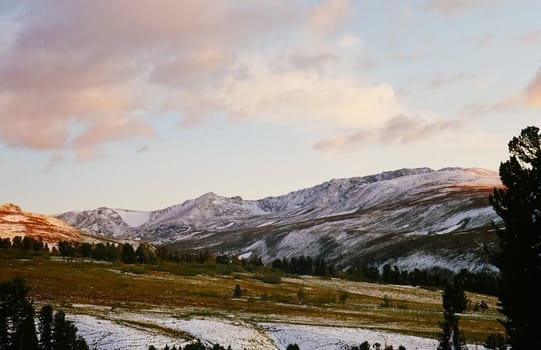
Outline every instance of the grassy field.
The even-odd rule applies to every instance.
[[[154,308],[173,309],[176,317],[185,318],[196,316],[231,317],[250,322],[274,322],[355,327],[392,331],[398,333],[435,338],[440,331],[439,324],[442,320],[441,291],[413,287],[376,284],[312,277],[283,277],[279,283],[263,283],[260,274],[235,272],[226,266],[213,264],[193,265],[179,265],[172,263],[155,266],[114,264],[72,260],[52,259],[41,256],[16,256],[4,250],[0,252],[0,280],[8,280],[17,277],[24,277],[31,288],[31,296],[37,304],[49,303],[64,308],[70,313],[70,306],[81,304],[98,306],[108,310],[127,310],[131,312]],[[470,311],[461,316],[461,324],[469,343],[482,343],[489,333],[504,332],[497,320],[500,316],[496,310],[496,297],[467,293],[472,302],[484,300],[490,307],[485,313]],[[232,298],[232,292],[237,283],[243,291],[241,298]],[[85,311],[78,306],[78,312]]]

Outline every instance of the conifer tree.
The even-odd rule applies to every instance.
[[[14,342],[15,349],[26,350],[33,350],[38,349],[38,340],[36,332],[34,318],[35,314],[33,306],[28,302],[24,307],[22,311],[23,315],[21,324],[15,336],[16,338]]]
[[[39,315],[39,319],[40,349],[43,350],[53,350],[52,344],[53,320],[53,309],[51,305],[46,305],[41,308]]]
[[[456,283],[456,277],[455,281],[447,283],[442,294],[442,299],[444,311],[443,314],[444,322],[440,323],[443,332],[441,335],[440,333],[438,350],[466,349],[466,343],[462,332],[459,327],[459,316],[455,314],[464,310],[460,310],[465,304],[461,298],[464,294],[461,283]]]
[[[132,245],[131,246],[128,242],[122,246],[122,261],[126,264],[132,264],[136,263],[136,255]]]
[[[239,284],[236,284],[233,292],[233,297],[238,298],[242,296],[242,290]]]
[[[530,349],[532,340],[538,338],[541,327],[541,276],[541,137],[539,128],[531,126],[522,130],[519,136],[512,139],[508,144],[510,159],[501,163],[499,172],[504,188],[496,189],[490,198],[490,202],[506,227],[497,231],[499,238],[499,248],[494,254],[494,264],[499,268],[501,280],[498,294],[500,310],[508,319],[502,321],[509,339],[510,344],[514,350]]]
[[[0,331],[0,349],[29,349],[37,347],[37,341],[33,317],[34,313],[31,301],[27,297],[29,289],[24,280],[17,278],[12,281],[0,283],[0,325],[2,328]],[[28,338],[26,341],[23,337]]]
[[[53,333],[52,339],[53,349],[58,350],[88,350],[88,346],[85,340],[81,337],[77,335],[77,328],[73,324],[73,323],[65,318],[65,314],[62,310],[55,313],[53,323]]]

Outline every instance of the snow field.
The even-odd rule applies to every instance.
[[[358,345],[365,341],[373,344],[377,342],[383,345],[392,345],[396,350],[400,344],[404,346],[409,350],[422,350],[435,349],[438,344],[437,340],[369,329],[348,327],[336,327],[278,323],[265,323],[253,324],[236,319],[201,318],[181,319],[149,312],[149,314],[123,313],[120,318],[112,321],[101,319],[95,316],[81,315],[69,315],[69,319],[75,322],[80,334],[86,339],[90,347],[100,350],[129,349],[146,350],[151,343],[157,347],[188,344],[189,340],[162,334],[157,330],[150,327],[144,328],[145,324],[158,326],[163,329],[187,333],[200,340],[208,346],[218,343],[226,347],[231,344],[232,349],[263,350],[286,349],[287,345],[297,343],[301,349],[334,350],[345,349],[349,346]],[[476,349],[485,349],[478,345]],[[476,348],[474,344],[470,348]]]

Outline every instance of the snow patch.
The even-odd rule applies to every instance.
[[[149,221],[152,212],[148,211],[135,211],[120,209],[114,209],[118,214],[127,225],[131,227],[138,227],[144,224]]]
[[[78,334],[84,338],[91,349],[106,350],[122,349],[137,350],[147,350],[150,345],[154,345],[158,348],[162,348],[166,345],[172,346],[174,344],[183,344],[187,342],[151,331],[147,329],[139,329],[107,320],[101,319],[86,315],[67,315],[67,319],[74,322],[78,330]]]
[[[271,221],[265,222],[256,226],[256,227],[260,228],[258,227],[263,227],[271,225],[278,221],[279,220],[275,220]]]
[[[229,222],[228,224],[221,226],[216,226],[216,229],[226,229],[231,227],[236,224],[233,222]]]
[[[436,340],[373,330],[358,328],[334,327],[265,323],[260,325],[275,343],[279,349],[285,349],[288,344],[296,343],[302,349],[334,350],[347,348],[347,346],[358,345],[365,341],[373,344],[377,342],[381,344],[393,345],[393,348],[397,348],[402,345],[409,349],[435,349],[438,345],[438,341]]]
[[[248,259],[252,256],[252,252],[249,251],[249,252],[244,253],[238,256],[239,259]]]

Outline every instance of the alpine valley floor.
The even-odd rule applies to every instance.
[[[150,344],[157,346],[186,344],[196,338],[207,344],[231,345],[233,349],[284,349],[290,343],[296,343],[303,349],[340,349],[347,345],[357,345],[365,341],[392,344],[396,349],[400,344],[409,349],[436,349],[439,323],[442,319],[441,291],[413,287],[377,284],[311,277],[283,277],[280,283],[272,284],[262,282],[256,273],[236,273],[229,275],[183,273],[181,269],[172,274],[151,266],[116,264],[77,260],[50,259],[39,256],[28,258],[17,258],[0,254],[1,280],[24,277],[31,288],[30,294],[37,306],[48,302],[64,310],[75,323],[92,349],[147,349]],[[469,344],[482,344],[489,334],[503,331],[497,319],[502,317],[496,310],[497,299],[491,296],[468,293],[468,298],[474,303],[484,300],[490,307],[485,313],[469,311],[461,316],[460,323]],[[231,293],[237,283],[242,289],[242,296],[234,299]],[[214,266],[208,265],[208,271],[212,271]]]

